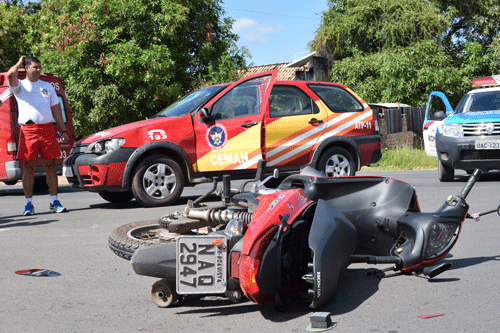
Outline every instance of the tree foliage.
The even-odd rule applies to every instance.
[[[330,0],[328,10],[323,13],[322,23],[310,45],[312,49],[317,50],[333,63],[332,80],[341,82],[354,87],[360,95],[370,102],[401,102],[420,106],[425,104],[429,93],[433,90],[440,90],[446,92],[452,102],[457,102],[470,85],[472,78],[495,74],[499,71],[500,44],[498,40],[500,29],[499,21],[500,7],[500,0],[461,0],[457,1],[417,0]]]
[[[24,40],[24,36],[28,33],[28,24],[27,26],[28,17],[23,13],[23,9],[18,6],[6,3],[0,3],[0,71],[5,71],[19,60],[20,55],[28,51],[28,46]]]
[[[107,128],[141,119],[152,115],[200,83],[198,79],[218,73],[217,78],[221,80],[225,79],[223,66],[229,67],[229,74],[236,68],[244,67],[245,51],[236,47],[237,36],[231,32],[232,20],[221,18],[224,13],[220,5],[220,0],[47,0],[42,2],[42,9],[32,16],[17,13],[17,17],[29,20],[29,31],[21,41],[30,46],[28,50],[16,45],[12,47],[19,52],[15,60],[23,53],[33,53],[43,62],[44,70],[59,75],[63,78],[74,117],[77,136],[83,136]],[[9,67],[16,61],[9,59]],[[16,26],[23,26],[21,21]]]

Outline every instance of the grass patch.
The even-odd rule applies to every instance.
[[[382,152],[382,157],[380,161],[368,167],[363,167],[360,172],[374,172],[393,171],[416,170],[422,170],[437,169],[438,165],[438,159],[435,157],[430,157],[426,155],[425,150],[421,149],[403,148],[399,148],[397,149],[384,149]]]

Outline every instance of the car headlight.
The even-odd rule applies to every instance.
[[[458,138],[462,138],[463,136],[463,130],[461,125],[459,124],[442,124],[441,128],[441,132],[444,136]]]
[[[125,139],[121,138],[113,138],[109,139],[106,139],[98,141],[95,142],[89,145],[86,151],[86,153],[102,154],[106,154],[111,152],[119,148],[125,143]]]

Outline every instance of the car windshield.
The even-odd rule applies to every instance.
[[[212,86],[200,89],[193,92],[179,99],[173,103],[168,106],[160,112],[153,116],[152,118],[165,117],[181,117],[200,107],[221,90],[226,86],[220,85],[218,86]]]
[[[469,93],[465,95],[455,109],[455,113],[473,112],[490,111],[495,111],[500,110],[500,90],[488,90],[490,91],[475,92]]]

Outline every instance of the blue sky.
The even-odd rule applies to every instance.
[[[239,35],[238,46],[244,46],[249,50],[252,58],[247,60],[247,65],[254,66],[294,61],[310,53],[307,44],[314,39],[315,32],[320,26],[322,14],[328,7],[327,0],[312,0],[304,1],[290,0],[286,1],[260,0],[223,0],[222,7],[227,12],[225,16],[234,19],[233,32]]]

